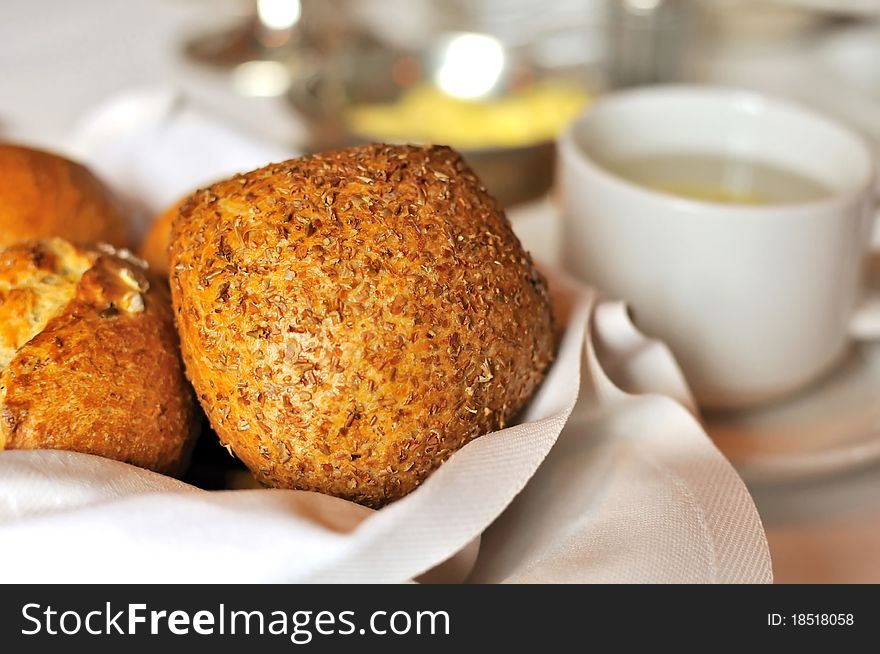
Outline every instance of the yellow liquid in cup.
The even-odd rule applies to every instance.
[[[764,205],[807,202],[832,196],[831,189],[800,173],[767,163],[700,154],[664,154],[641,155],[609,162],[605,166],[609,171],[641,186],[679,197],[731,205]]]

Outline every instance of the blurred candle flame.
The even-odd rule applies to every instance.
[[[264,26],[273,30],[288,30],[294,26],[299,20],[301,16],[301,0],[258,0],[257,5],[257,14],[259,19]]]
[[[473,33],[460,33],[450,38],[442,54],[442,61],[435,74],[435,84],[450,96],[467,99],[475,99],[488,95],[497,84],[503,72],[505,62],[504,49],[501,43],[495,38],[489,35]]]

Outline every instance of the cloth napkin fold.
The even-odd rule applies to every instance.
[[[132,231],[136,238],[142,237],[154,217],[184,196],[199,188],[237,173],[253,169],[274,161],[281,161],[297,155],[295,150],[242,133],[195,106],[173,90],[159,87],[127,92],[101,105],[81,119],[67,143],[59,144],[59,148],[76,159],[84,160],[126,200],[131,207]]]
[[[622,304],[598,299],[594,291],[558,273],[548,273],[557,315],[565,327],[555,363],[518,425],[478,438],[459,451],[410,495],[378,511],[315,493],[282,490],[204,491],[175,480],[120,463],[83,454],[55,451],[0,451],[0,550],[17,565],[0,568],[0,581],[61,581],[120,582],[193,581],[402,582],[410,580],[500,582],[608,581],[623,582],[770,582],[770,559],[760,520],[744,485],[692,416],[690,393],[669,350],[635,331]],[[180,194],[217,176],[216,159],[200,162],[192,153],[224,151],[224,162],[244,169],[286,156],[276,148],[265,148],[189,107],[172,111],[140,110],[131,95],[118,102],[135,103],[124,111],[142,118],[111,130],[114,138],[75,137],[70,148],[98,169],[116,171],[109,179],[146,204]],[[117,112],[111,102],[85,121],[88,133],[98,134]],[[210,133],[210,147],[199,148],[198,138]]]
[[[669,350],[661,342],[646,338],[635,329],[622,302],[603,301],[596,304],[588,327],[579,400],[559,439],[533,479],[505,513],[485,533],[472,581],[493,582],[674,583],[771,583],[772,575],[766,539],[749,493],[687,407],[694,407],[692,396]]]

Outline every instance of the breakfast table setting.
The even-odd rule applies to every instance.
[[[714,24],[684,2],[639,3],[623,18],[603,2],[559,3],[543,17],[550,33],[577,18],[573,38],[530,42],[529,57],[582,56],[591,75],[584,86],[538,82],[499,44],[523,41],[530,3],[475,2],[468,33],[444,25],[466,3],[366,1],[345,4],[394,57],[390,77],[410,89],[394,107],[373,100],[350,119],[367,133],[343,143],[327,104],[310,110],[316,98],[338,98],[325,78],[297,90],[319,63],[287,47],[310,34],[303,22],[310,2],[207,2],[200,0],[86,1],[12,4],[0,26],[0,140],[52,152],[88,166],[125,204],[128,231],[140,243],[169,207],[203,230],[188,250],[179,217],[172,233],[170,280],[186,373],[206,414],[188,473],[172,474],[65,448],[0,448],[0,549],[19,563],[0,572],[2,582],[847,583],[880,582],[880,319],[876,163],[880,150],[880,85],[867,75],[880,22],[880,6],[826,7],[820,2],[721,2]],[[519,276],[552,313],[553,355],[518,410],[459,447],[404,493],[382,486],[323,492],[301,464],[299,486],[278,483],[292,453],[266,468],[267,449],[247,454],[251,402],[231,403],[237,427],[228,432],[229,408],[210,395],[227,382],[200,369],[229,352],[180,326],[202,310],[198,294],[184,295],[188,267],[211,243],[212,217],[237,209],[251,183],[298,184],[317,166],[349,166],[348,155],[323,154],[351,144],[359,194],[379,196],[380,182],[436,165],[431,182],[449,186],[437,197],[466,197],[491,233],[501,204],[522,250],[510,265],[535,266]],[[542,147],[530,150],[517,143],[470,148],[470,121],[501,125],[527,110],[539,117],[526,121]],[[606,79],[596,82],[594,64],[635,33],[659,39],[650,71],[642,59],[619,56]],[[445,150],[363,145],[369,141],[442,143],[445,116],[477,178]],[[433,78],[443,92],[486,102],[483,114],[412,83],[413,71],[440,57]],[[488,386],[503,373],[495,340],[486,340],[474,374]],[[523,315],[513,314],[517,332],[496,342],[530,343],[528,361],[538,361],[542,342]],[[479,85],[502,70],[527,96],[519,105]],[[400,53],[427,35],[425,24],[445,30],[422,62]],[[325,195],[328,217],[373,207]],[[343,40],[325,13],[314,10],[321,38]],[[284,200],[281,193],[244,216],[260,221]],[[297,285],[310,272],[292,265],[283,279]],[[141,265],[126,249],[112,249],[122,266]],[[232,255],[220,239],[215,259],[243,256],[247,241]],[[260,378],[258,369],[234,383],[232,390]],[[694,36],[693,52],[675,50],[685,37]],[[352,409],[340,434],[362,421]],[[394,133],[425,122],[423,135]],[[367,38],[364,59],[374,56],[375,43]],[[485,188],[500,201],[482,205]],[[327,228],[309,221],[303,235]]]

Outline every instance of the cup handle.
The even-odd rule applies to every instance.
[[[880,210],[875,219],[867,270],[868,290],[865,297],[857,308],[850,324],[850,332],[853,338],[860,340],[880,340]]]

